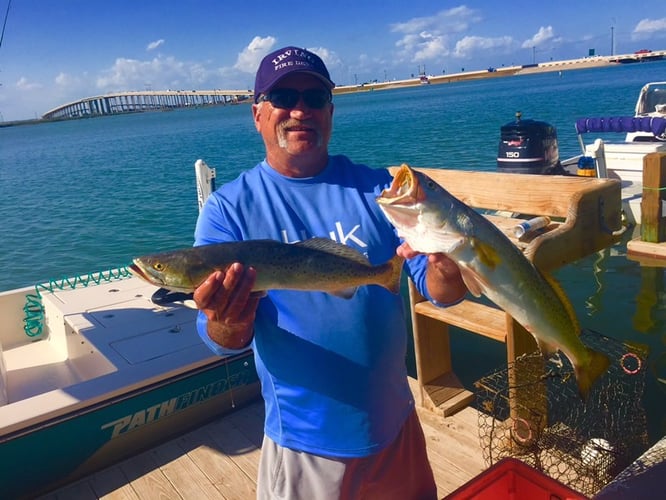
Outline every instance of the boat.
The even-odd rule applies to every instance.
[[[71,277],[0,293],[0,425],[0,487],[4,498],[32,497],[77,479],[144,450],[259,398],[260,390],[251,350],[227,357],[216,357],[197,335],[195,323],[197,312],[189,296],[174,295],[134,277],[124,267],[82,276]],[[211,187],[210,177],[198,183],[199,201]]]
[[[532,120],[522,120],[518,113],[515,122],[503,125],[497,162],[499,171],[518,173],[553,174],[572,174],[621,180],[624,215],[628,224],[636,225],[641,223],[641,203],[643,187],[643,160],[646,155],[656,152],[666,152],[666,82],[651,82],[641,87],[633,116],[588,117],[576,119],[575,128],[582,153],[560,161],[555,128],[549,124]],[[602,135],[586,143],[584,137],[591,133]],[[623,137],[618,140],[608,138],[619,134]]]
[[[571,171],[587,164],[591,167],[591,174],[601,177],[620,179],[622,185],[623,201],[625,214],[629,223],[638,225],[641,221],[641,203],[643,188],[643,163],[645,155],[658,152],[666,152],[666,142],[657,138],[664,135],[666,128],[666,117],[611,117],[607,118],[585,118],[575,121],[583,154],[561,162],[566,170]],[[584,144],[582,136],[590,132],[599,133],[620,133],[637,138],[630,141],[607,141],[597,137],[592,143]],[[655,140],[645,140],[649,133]]]

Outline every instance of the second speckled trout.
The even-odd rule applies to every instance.
[[[289,244],[271,240],[251,240],[213,244],[143,256],[135,258],[129,269],[135,275],[155,285],[175,291],[190,292],[196,288],[215,270],[225,270],[233,263],[237,262],[256,269],[257,277],[253,291],[277,289],[324,291],[346,298],[351,297],[357,287],[370,284],[379,285],[394,293],[399,292],[403,258],[396,256],[381,265],[373,266],[364,255],[350,247],[325,238],[314,238],[297,243]]]
[[[544,277],[513,243],[493,224],[480,214],[466,205],[424,174],[403,165],[395,175],[392,185],[377,198],[378,204],[404,238],[414,250],[425,253],[444,253],[457,263],[465,283],[472,294],[478,297],[483,294],[508,313],[535,337],[542,352],[548,354],[561,350],[572,363],[581,395],[586,398],[592,384],[608,367],[609,361],[607,357],[586,347],[579,338],[580,328],[573,309],[564,293],[552,279]]]

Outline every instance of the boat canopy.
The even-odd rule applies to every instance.
[[[621,116],[617,117],[601,117],[583,118],[576,120],[576,133],[581,134],[591,132],[601,133],[606,132],[630,133],[635,132],[648,132],[653,134],[657,137],[662,136],[666,130],[666,118],[645,116],[646,117],[628,116]]]

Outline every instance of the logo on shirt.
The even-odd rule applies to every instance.
[[[356,233],[360,228],[360,224],[356,224],[351,230],[345,230],[341,222],[337,221],[333,230],[329,232],[329,238],[342,244],[348,245],[352,242],[357,246],[361,248],[367,248],[367,243],[362,240]],[[300,239],[290,240],[287,230],[284,229],[280,231],[284,243],[294,243],[308,239],[310,238],[305,231],[301,231]]]

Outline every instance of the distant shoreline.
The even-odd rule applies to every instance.
[[[618,67],[628,63],[646,62],[666,59],[666,50],[639,55],[633,54],[613,56],[601,56],[559,61],[552,61],[530,65],[513,66],[496,68],[490,68],[485,70],[467,71],[442,75],[424,75],[427,81],[419,77],[401,80],[381,82],[371,82],[357,85],[339,86],[334,89],[334,94],[340,94],[418,86],[426,84],[439,84],[478,79],[483,79],[539,73],[556,72],[614,66]]]
[[[483,79],[551,72],[557,72],[615,66],[619,67],[629,63],[641,63],[660,60],[666,60],[666,50],[660,50],[646,53],[609,56],[594,56],[570,60],[552,61],[525,65],[504,67],[437,75],[424,75],[408,79],[380,82],[374,81],[356,85],[337,86],[333,90],[334,95],[361,92],[419,86],[430,84],[440,84],[479,79]],[[34,119],[0,122],[0,127],[44,123],[48,123],[59,120],[38,118]],[[97,116],[82,116],[74,118],[64,118],[60,120],[91,118]],[[248,98],[247,103],[254,102]],[[206,93],[202,90],[198,92]]]

